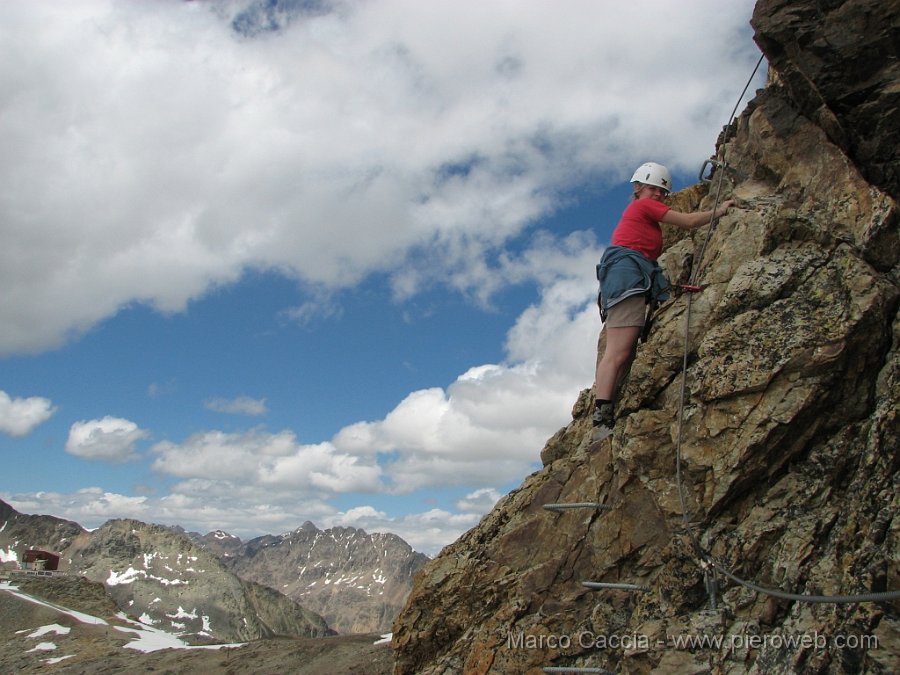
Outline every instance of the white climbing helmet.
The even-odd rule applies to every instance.
[[[635,172],[631,180],[632,183],[637,182],[646,185],[656,186],[664,189],[667,191],[672,191],[672,181],[670,171],[664,166],[660,164],[652,162],[648,162],[641,165]]]

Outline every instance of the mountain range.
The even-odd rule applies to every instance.
[[[60,555],[60,570],[103,584],[114,602],[127,614],[145,623],[180,635],[193,643],[246,641],[280,635],[318,637],[343,632],[367,633],[388,632],[411,586],[412,574],[427,560],[395,535],[366,533],[349,527],[322,531],[309,522],[286,535],[261,537],[246,542],[220,531],[203,535],[132,520],[111,520],[90,533],[76,523],[51,516],[22,514],[0,500],[0,562],[7,568],[17,567],[27,549],[45,550]]]
[[[330,627],[341,633],[389,632],[411,588],[414,574],[429,559],[423,554],[417,553],[397,535],[378,533],[368,534],[359,528],[337,527],[322,531],[308,521],[291,533],[258,537],[234,547],[234,538],[215,533],[203,537],[201,541],[215,540],[215,544],[208,544],[222,550],[226,566],[243,579],[271,586],[303,606],[323,616]]]

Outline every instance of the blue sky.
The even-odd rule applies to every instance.
[[[545,439],[568,422],[577,393],[591,384],[597,330],[593,268],[630,193],[626,182],[637,165],[651,159],[673,167],[678,185],[688,185],[712,147],[758,57],[748,24],[752,1],[624,4],[589,2],[178,2],[131,3],[82,0],[70,3],[0,3],[0,278],[0,454],[0,497],[25,513],[51,513],[93,528],[113,517],[133,517],[205,532],[219,527],[244,538],[294,529],[306,521],[397,533],[419,550],[432,554],[470,527],[539,464]]]

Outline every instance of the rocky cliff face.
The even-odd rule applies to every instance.
[[[238,554],[244,544],[239,537],[232,535],[221,530],[217,530],[201,536],[199,533],[187,533],[190,538],[196,543],[209,550],[222,559],[228,559]]]
[[[51,516],[21,514],[0,499],[0,564],[14,569],[18,567],[24,552],[29,549],[47,550],[56,553],[68,548],[75,542],[87,535],[87,531],[76,523]]]
[[[705,228],[690,238],[668,231],[663,264],[671,279],[683,279],[693,258],[705,291],[674,298],[661,307],[651,337],[641,347],[622,391],[614,435],[598,443],[590,443],[590,397],[586,391],[575,404],[572,423],[553,437],[542,452],[544,468],[529,477],[474,528],[424,567],[394,628],[395,674],[540,673],[543,666],[596,667],[618,672],[898,672],[900,668],[900,602],[811,603],[773,597],[738,584],[725,574],[793,594],[842,595],[900,589],[900,355],[897,122],[900,76],[898,52],[898,2],[796,2],[761,0],[753,18],[757,41],[770,60],[772,80],[720,140],[719,155],[728,163],[712,179],[742,206],[721,220],[700,260]],[[703,184],[676,195],[677,208],[710,208],[715,198]],[[589,590],[582,581],[636,584],[641,590]],[[605,508],[545,510],[546,503],[598,502]],[[681,448],[681,478],[676,475],[677,448]],[[681,372],[687,331],[687,371]],[[684,382],[683,428],[678,427]]]
[[[308,521],[295,531],[282,535],[260,537],[247,542],[231,553],[228,564],[240,576],[274,588],[325,618],[331,627],[341,633],[388,632],[411,588],[413,575],[426,561],[427,557],[412,550],[410,546],[396,535],[375,533],[370,535],[359,529],[338,527],[321,531]]]

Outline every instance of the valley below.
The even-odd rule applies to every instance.
[[[142,624],[122,613],[101,586],[83,579],[68,576],[28,578],[15,575],[11,581],[0,584],[0,632],[6,637],[0,646],[0,664],[5,672],[30,673],[45,672],[93,675],[131,672],[194,673],[295,673],[301,675],[316,675],[322,673],[366,673],[378,675],[391,673],[393,660],[388,637],[377,634],[338,635],[322,637],[278,637],[227,644],[188,645],[173,635]]]

